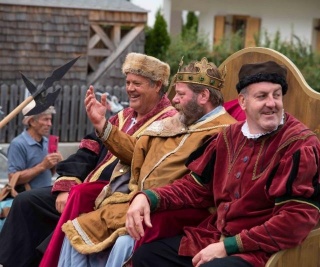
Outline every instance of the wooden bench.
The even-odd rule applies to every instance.
[[[305,124],[317,134],[320,139],[320,94],[312,89],[307,83],[298,69],[291,60],[282,54],[272,49],[256,47],[252,47],[238,51],[225,60],[219,67],[220,71],[226,68],[227,72],[224,90],[222,91],[226,102],[227,101],[237,98],[236,84],[238,81],[238,73],[240,68],[243,64],[267,61],[272,60],[287,67],[288,71],[287,79],[288,81],[288,91],[284,98],[284,107],[286,111],[293,115]],[[308,236],[301,245],[294,248],[277,252],[270,258],[265,267],[320,267],[320,228],[319,224]]]

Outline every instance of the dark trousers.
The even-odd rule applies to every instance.
[[[55,203],[56,197],[51,194],[52,187],[46,187],[44,188],[34,189],[20,193],[14,200],[8,216],[0,234],[0,263],[5,267],[29,267],[38,266],[42,256],[36,249],[41,243],[45,239],[52,233],[59,219],[60,215],[55,208]]]
[[[157,241],[146,244],[144,244],[135,251],[132,258],[132,262],[134,267],[164,267],[162,266],[171,267],[193,267],[192,262],[192,257],[182,256],[178,256],[178,251],[180,243],[182,236],[177,236],[175,237],[162,239]],[[230,256],[223,258],[218,258],[206,263],[201,265],[203,267],[252,267],[252,265],[242,259],[242,258],[234,256]]]

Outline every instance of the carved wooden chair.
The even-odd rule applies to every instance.
[[[288,71],[287,79],[288,81],[288,91],[284,98],[284,106],[285,110],[293,115],[305,124],[311,129],[315,131],[319,139],[320,137],[320,94],[312,89],[307,83],[300,72],[290,59],[278,52],[272,49],[257,47],[251,47],[239,51],[227,58],[219,67],[220,71],[226,67],[227,74],[225,84],[223,91],[225,102],[237,98],[236,84],[238,79],[238,74],[240,67],[244,64],[272,60],[287,67]],[[308,236],[301,245],[294,248],[277,252],[270,258],[265,267],[320,267],[320,226],[318,225]]]

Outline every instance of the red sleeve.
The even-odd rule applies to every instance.
[[[280,162],[277,172],[267,192],[272,200],[274,198],[275,204],[272,217],[262,225],[257,226],[247,230],[243,230],[240,234],[241,243],[243,247],[239,250],[248,251],[262,249],[268,252],[272,252],[291,247],[301,243],[319,221],[319,184],[320,180],[319,175],[320,171],[319,162],[319,149],[311,146],[305,146],[293,153],[287,153],[288,157],[284,157]]]

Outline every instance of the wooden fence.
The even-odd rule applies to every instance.
[[[93,131],[91,123],[87,118],[83,102],[88,87],[85,85],[64,86],[56,85],[54,87],[48,90],[52,91],[61,88],[61,91],[56,101],[55,105],[56,113],[53,117],[53,124],[51,134],[58,135],[61,142],[79,142],[83,137],[85,135]],[[3,114],[0,115],[0,119],[2,119],[19,105],[25,99],[26,91],[25,86],[10,85],[2,84],[0,87],[0,104]],[[21,113],[0,130],[0,143],[9,143],[16,136],[23,131],[22,119],[23,119],[22,113]],[[116,96],[125,108],[128,104],[128,100],[125,88],[124,86],[105,87],[99,86],[95,86],[95,92],[107,92],[112,96]],[[112,112],[108,112],[107,116],[113,115]]]

